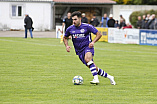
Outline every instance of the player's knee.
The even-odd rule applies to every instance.
[[[86,63],[87,63],[92,60],[89,58],[85,58]]]
[[[88,52],[87,54],[86,52],[85,59],[86,63],[87,63],[92,60],[93,56],[92,58],[92,53]]]

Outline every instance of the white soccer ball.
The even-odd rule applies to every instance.
[[[74,85],[79,85],[83,84],[83,78],[82,77],[78,75],[79,76],[75,76],[72,81]]]

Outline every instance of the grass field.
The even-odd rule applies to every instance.
[[[89,83],[93,78],[91,73],[89,69],[84,66],[75,54],[73,47],[71,52],[67,53],[63,44],[60,44],[60,39],[46,38],[25,39],[21,38],[0,38],[0,104],[157,104],[157,47],[155,46],[126,45],[122,44],[111,44],[103,42],[97,42],[95,45],[95,55],[94,60],[96,64],[110,74],[114,76],[117,84],[116,86],[111,85],[109,80],[99,76],[100,84],[98,85],[92,85]],[[81,75],[84,79],[84,85],[73,85],[72,80],[75,75]],[[69,41],[71,46],[73,42]]]

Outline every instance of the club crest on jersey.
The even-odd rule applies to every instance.
[[[83,33],[86,31],[83,29],[81,29],[80,32]]]
[[[72,31],[72,33],[75,33],[75,31]]]
[[[85,37],[85,34],[73,34],[73,38],[80,38]]]

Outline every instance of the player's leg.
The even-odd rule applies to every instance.
[[[98,81],[99,82],[97,74],[100,75],[100,76],[110,79],[111,84],[114,85],[117,83],[114,81],[114,77],[110,75],[103,70],[97,67],[93,61],[91,60],[93,60],[93,56],[91,52],[87,52],[85,55],[85,60],[87,64],[87,67],[89,67],[94,77],[93,81],[90,82],[93,84],[97,83],[94,81]],[[98,73],[96,74],[97,73],[93,73],[96,71]]]
[[[109,78],[111,82],[112,85],[115,85],[116,84],[114,80],[114,77],[108,74],[104,71],[96,66],[93,61],[94,51],[94,49],[87,48],[84,53],[83,51],[80,55],[79,53],[79,57],[80,59],[83,63],[84,64],[89,68],[90,68],[91,72],[92,73],[94,77],[93,81],[90,82],[93,84],[98,84],[99,83],[98,76],[98,75],[102,76],[106,78]]]
[[[91,73],[92,73],[94,77],[93,81],[89,82],[92,84],[98,84],[99,82],[98,76],[97,73],[96,67],[93,61],[92,62],[93,56],[91,52],[88,52],[86,53],[84,59],[85,57],[85,62],[87,63],[87,67],[89,67],[91,71]]]
[[[110,79],[111,84],[114,85],[117,83],[114,81],[114,77],[110,75],[103,70],[97,67],[97,71],[98,75],[102,76],[103,77]]]

